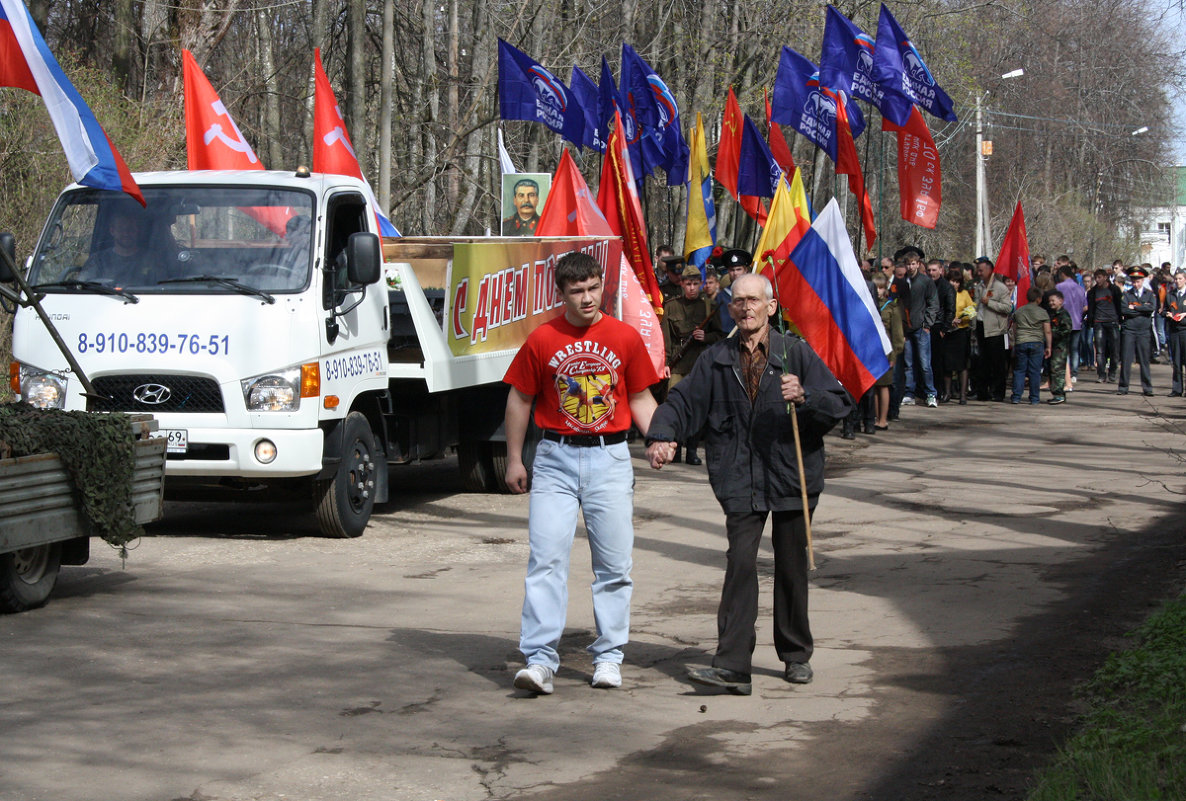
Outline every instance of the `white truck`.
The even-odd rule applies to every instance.
[[[380,239],[366,185],[347,176],[295,173],[198,171],[136,174],[147,204],[144,209],[124,195],[73,185],[62,192],[26,265],[26,277],[84,375],[76,376],[39,317],[22,308],[16,310],[10,380],[14,391],[38,406],[97,411],[151,412],[167,440],[166,497],[207,496],[210,489],[242,490],[254,497],[311,497],[324,535],[350,538],[362,534],[375,504],[388,500],[388,466],[440,457],[456,449],[466,485],[495,490],[505,457],[503,373],[528,331],[560,312],[552,273],[557,257],[578,248],[594,254],[616,276],[621,244],[615,237],[422,239]]]

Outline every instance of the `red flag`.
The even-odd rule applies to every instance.
[[[546,203],[535,228],[535,236],[617,235],[592,197],[589,188],[575,164],[567,148],[564,148],[548,194]]]
[[[187,145],[187,169],[192,170],[264,170],[263,165],[245,139],[191,53],[183,49],[183,77],[185,120]],[[270,230],[281,235],[285,235],[287,222],[293,215],[291,209],[274,207],[254,207],[242,209]]]
[[[761,199],[755,196],[738,194],[738,176],[742,135],[744,124],[744,118],[732,88],[730,86],[723,118],[717,160],[715,167],[715,177],[741,205],[744,210],[761,225],[765,225],[767,213]]]
[[[836,100],[837,157],[835,168],[836,174],[847,174],[849,189],[856,195],[861,211],[861,220],[866,240],[866,249],[872,245],[877,236],[875,228],[871,202],[865,186],[864,179],[848,120],[846,104],[840,93],[826,92]]]
[[[1031,263],[1023,211],[1019,200],[1016,207],[996,262],[996,270],[1003,275],[1015,278],[1017,291],[1017,306],[1024,305],[1031,280]]]
[[[335,96],[323,67],[319,47],[315,51],[315,89],[314,112],[313,172],[353,176],[361,179],[363,176]]]
[[[535,230],[536,236],[570,236],[593,235],[618,236],[593,200],[589,188],[566,147],[554,176],[545,206]],[[603,299],[603,310],[613,307],[615,299],[621,299],[618,306],[620,319],[638,331],[657,371],[661,371],[665,365],[665,347],[658,317],[653,306],[646,299],[641,285],[620,247],[611,248],[604,284],[606,295]]]
[[[796,166],[790,148],[780,125],[772,121],[772,108],[769,95],[764,87],[764,94],[766,113],[766,118],[768,126],[768,141],[772,154],[779,165],[788,176],[793,176]]]
[[[940,161],[938,151],[923,115],[915,106],[905,127],[896,126],[889,119],[883,119],[882,130],[896,131],[898,140],[898,166],[901,214],[902,218],[919,226],[933,229],[936,225],[942,200]]]
[[[648,299],[658,313],[662,314],[662,297],[650,257],[643,214],[623,131],[620,112],[615,110],[614,127],[608,139],[602,169],[597,202],[614,234],[622,237],[623,254],[630,264]]]
[[[231,169],[236,170],[263,170],[263,166],[235,123],[189,50],[183,50],[183,78],[185,117],[187,140],[187,165],[189,170]]]
[[[314,136],[312,163],[313,172],[351,176],[361,179],[365,184],[369,201],[376,210],[376,222],[382,236],[400,236],[399,232],[379,207],[372,190],[363,175],[333,91],[323,67],[319,48],[315,48]]]

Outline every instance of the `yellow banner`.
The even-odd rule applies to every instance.
[[[604,309],[616,295],[621,246],[620,239],[608,237],[575,237],[568,238],[498,239],[454,244],[449,278],[446,332],[452,354],[457,356],[519,348],[534,328],[560,314],[563,302],[555,283],[555,263],[561,256],[574,251],[590,253],[606,270]]]

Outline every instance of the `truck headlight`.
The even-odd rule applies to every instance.
[[[300,403],[300,371],[298,367],[246,379],[241,381],[246,406],[249,411],[297,411]]]
[[[61,409],[65,408],[67,380],[65,377],[21,365],[21,394],[23,399],[35,407],[44,409],[53,408]]]
[[[295,411],[299,409],[301,397],[315,397],[320,393],[318,363],[314,362],[240,380],[246,406],[249,411]]]

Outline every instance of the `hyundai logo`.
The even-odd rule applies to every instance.
[[[159,405],[168,401],[171,397],[171,389],[163,385],[155,383],[147,383],[135,387],[132,393],[133,397],[139,402],[148,405]]]

